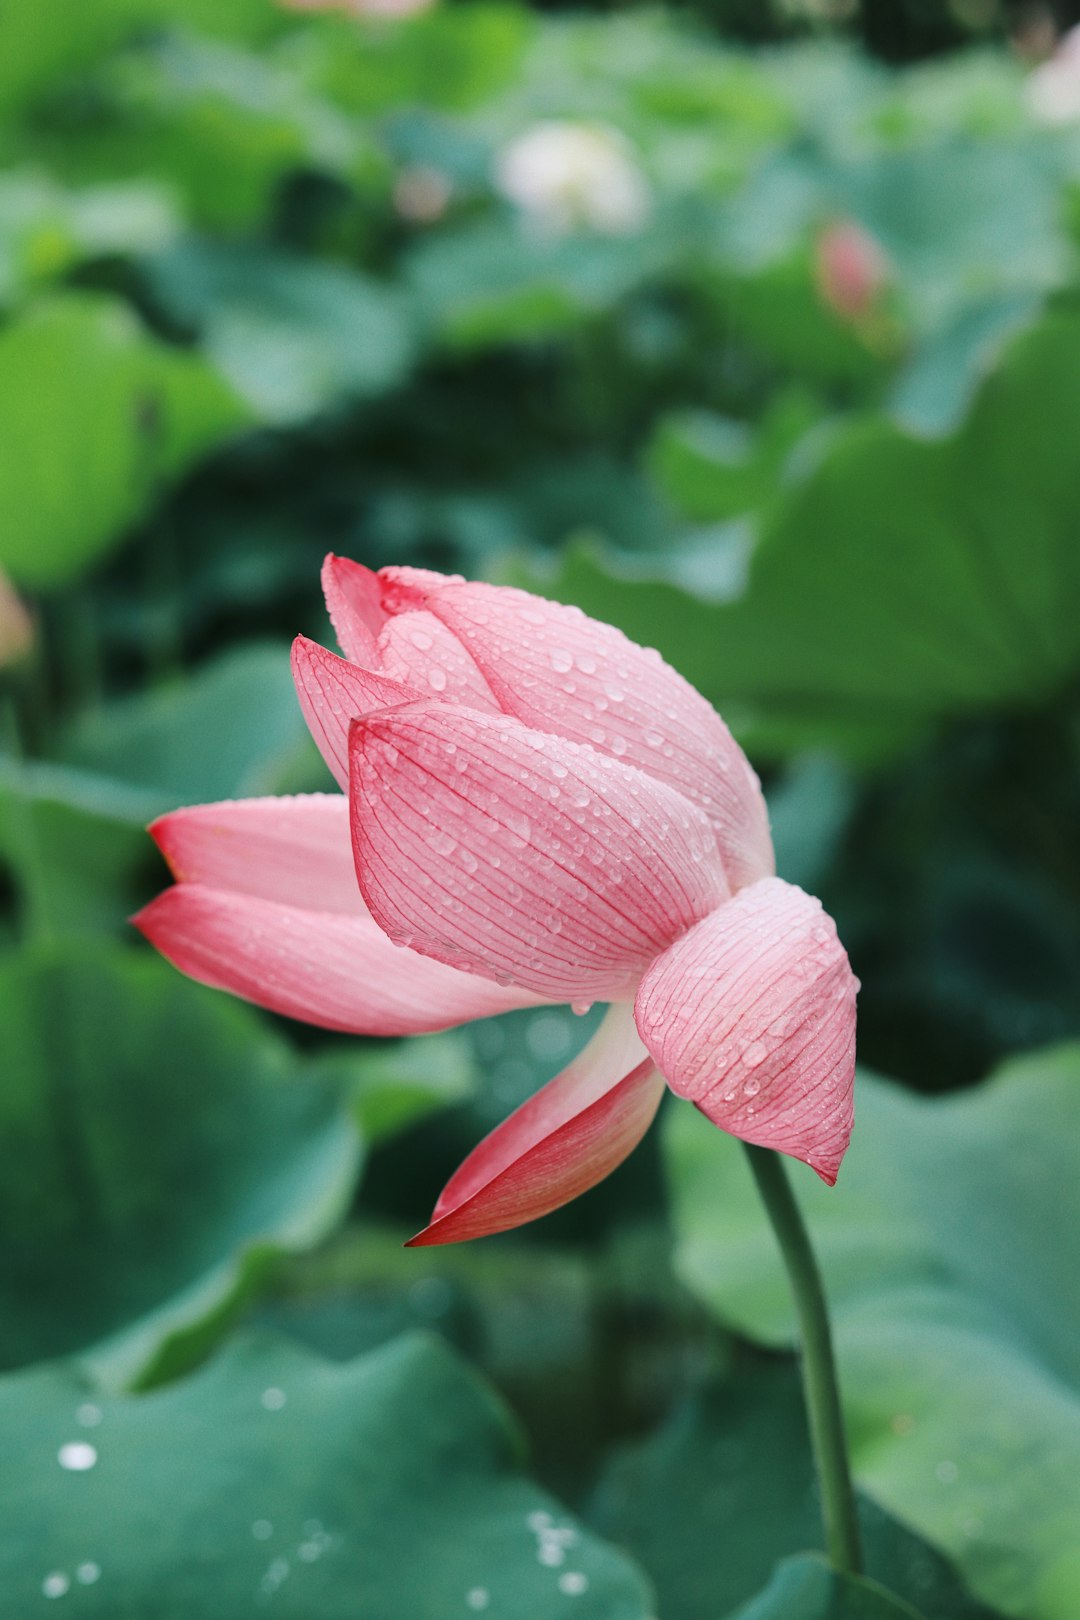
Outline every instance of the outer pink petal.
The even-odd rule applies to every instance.
[[[351,802],[354,851],[360,886],[374,917],[391,937],[441,961],[526,987],[553,1000],[615,1000],[629,997],[643,969],[662,950],[727,896],[727,885],[707,818],[678,793],[629,767],[501,717],[432,702],[370,715],[353,727]]]
[[[377,575],[367,568],[351,560],[329,554],[323,563],[322,582],[327,608],[342,652],[352,661],[368,667],[377,665],[376,642],[388,615],[382,605],[382,587]]]
[[[852,1130],[857,983],[833,924],[817,900],[774,877],[746,889],[678,941],[648,969],[638,991],[635,1014],[642,1037],[674,1092],[691,1101],[716,1124],[741,1139],[780,1150],[810,1164],[829,1185],[834,1182]]]
[[[398,611],[425,606],[451,630],[472,656],[502,709],[532,727],[559,734],[634,765],[678,789],[706,812],[714,826],[733,889],[773,873],[774,860],[765,807],[756,775],[714,708],[651,649],[639,647],[615,628],[585,616],[578,610],[508,587],[449,580],[411,570],[383,569],[384,601]]]
[[[438,698],[491,713],[500,713],[499,706],[483,676],[456,636],[431,613],[424,611],[410,611],[388,620],[380,634],[377,651],[378,668],[388,676],[411,684],[432,698]]]
[[[368,916],[367,908],[360,893],[352,857],[347,798],[337,793],[240,800],[183,808],[159,818],[149,829],[179,882],[192,882],[319,911]]]
[[[635,1033],[629,1007],[613,1007],[586,1049],[561,1073],[485,1139],[457,1171],[440,1196],[430,1225],[410,1241],[412,1245],[430,1245],[471,1239],[516,1227],[541,1217],[577,1197],[611,1173],[636,1146],[656,1114],[665,1084]]]
[[[351,721],[371,711],[409,702],[426,695],[404,684],[339,658],[318,644],[301,635],[293,642],[292,669],[300,704],[313,738],[329,768],[342,788],[348,787],[348,734]]]
[[[286,1016],[335,1031],[375,1036],[393,1036],[433,1031],[534,1003],[534,999],[393,946],[371,918],[320,912],[193,883],[182,883],[165,891],[131,920],[163,955],[186,975]]]

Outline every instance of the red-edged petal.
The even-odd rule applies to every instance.
[[[628,1006],[612,1007],[592,1040],[568,1068],[525,1103],[478,1146],[457,1171],[440,1196],[430,1225],[410,1241],[412,1246],[457,1242],[511,1229],[550,1213],[600,1182],[624,1160],[641,1139],[655,1115],[664,1090],[663,1081],[636,1034]]]
[[[314,794],[285,797],[269,797],[186,807],[160,817],[149,829],[178,881],[196,883],[320,911],[367,916],[367,908],[360,893],[352,857],[347,799],[342,794]]]
[[[494,713],[501,712],[490,688],[474,662],[453,633],[432,614],[425,611],[410,611],[388,620],[380,634],[377,651],[377,665],[386,676],[411,684],[427,696]]]
[[[384,600],[400,612],[410,606],[427,608],[451,630],[474,660],[503,711],[532,727],[570,738],[641,769],[675,787],[706,812],[713,824],[733,889],[773,873],[774,861],[766,811],[757,778],[723,721],[709,703],[651,649],[642,648],[613,627],[585,616],[580,610],[507,587],[446,579],[405,569],[385,569]]]
[[[342,659],[305,637],[299,635],[294,642],[292,652],[292,670],[300,704],[313,739],[332,773],[342,788],[348,787],[348,730],[353,720],[373,710],[382,709],[428,695],[404,684]]]
[[[376,642],[388,615],[382,604],[382,589],[378,576],[369,569],[349,559],[329,554],[323,562],[322,583],[328,612],[340,647],[347,658],[364,666],[376,666]]]
[[[536,1002],[534,997],[505,989],[394,946],[370,917],[311,911],[276,901],[183,882],[165,891],[131,920],[168,960],[190,977],[288,1017],[335,1031],[374,1036],[397,1036],[438,1030]]]
[[[510,720],[435,702],[371,714],[353,727],[351,803],[353,844],[361,890],[375,919],[392,938],[449,964],[528,988],[552,1000],[628,999],[643,969],[658,953],[727,896],[727,885],[707,818],[679,794],[638,771]]]
[[[690,1100],[719,1127],[744,1140],[780,1150],[808,1163],[830,1185],[834,1182],[852,1130],[857,982],[831,919],[816,899],[773,877],[744,890],[668,949],[643,975],[634,1010],[640,1034],[674,1092]]]

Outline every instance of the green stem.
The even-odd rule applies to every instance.
[[[744,1143],[749,1163],[777,1239],[793,1293],[800,1328],[802,1377],[822,1504],[827,1556],[840,1573],[861,1574],[860,1541],[825,1294],[809,1237],[780,1155],[772,1150]]]

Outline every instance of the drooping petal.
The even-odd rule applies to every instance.
[[[351,848],[348,805],[345,795],[333,793],[250,799],[187,807],[160,817],[149,829],[179,882],[193,882],[314,910],[362,916],[368,915],[356,878]]]
[[[305,637],[299,635],[293,643],[292,668],[300,705],[314,741],[332,773],[342,788],[348,787],[348,732],[351,721],[367,713],[427,696],[406,685],[342,659]]]
[[[376,642],[388,615],[382,604],[382,588],[377,575],[369,569],[349,559],[329,554],[323,562],[322,585],[328,612],[341,650],[349,660],[367,667],[376,667]]]
[[[457,1242],[514,1228],[552,1212],[604,1179],[625,1159],[641,1139],[655,1115],[665,1086],[636,1034],[629,1006],[612,1006],[590,1043],[566,1069],[525,1103],[476,1148],[447,1184],[437,1203],[430,1226],[411,1240],[411,1246]]]
[[[166,890],[131,920],[156,948],[181,971],[200,982],[224,990],[277,1013],[334,1031],[375,1036],[393,1036],[430,1032],[534,1003],[536,998],[463,973],[393,945],[369,916],[321,912],[195,883],[180,883]]]
[[[651,649],[642,648],[613,627],[587,617],[578,610],[512,588],[426,576],[413,571],[386,568],[384,599],[400,612],[410,605],[427,608],[451,630],[475,661],[502,710],[532,727],[588,744],[597,751],[636,766],[678,789],[711,819],[733,889],[775,871],[765,805],[756,776],[723,721],[709,703]]]
[[[642,970],[662,949],[727,897],[727,885],[707,818],[678,793],[632,768],[510,720],[438,703],[423,703],[370,715],[353,726],[350,804],[358,879],[372,914],[392,938],[454,966],[522,985],[552,1000],[629,999]]]
[[[816,899],[773,877],[746,888],[665,951],[643,976],[634,1010],[640,1034],[674,1092],[690,1100],[718,1126],[744,1140],[780,1150],[806,1162],[831,1186],[849,1141],[853,1120],[856,981],[833,923]]]
[[[499,706],[483,676],[456,636],[432,614],[423,610],[407,612],[388,620],[380,634],[377,650],[378,666],[385,675],[412,685],[427,696],[492,713],[500,712]]]

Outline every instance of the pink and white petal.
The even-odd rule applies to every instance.
[[[368,667],[377,666],[376,643],[387,617],[382,601],[382,585],[373,571],[349,559],[329,554],[323,562],[322,585],[328,612],[341,650],[349,660]]]
[[[380,633],[377,650],[377,665],[385,675],[413,685],[427,696],[492,713],[501,711],[483,675],[455,635],[430,612],[419,610],[407,612],[388,620]]]
[[[806,1162],[831,1186],[852,1132],[857,982],[832,922],[818,900],[773,877],[745,889],[669,948],[644,974],[635,1003],[638,1031],[673,1091],[694,1103],[716,1125],[743,1140],[776,1149]]]
[[[637,1036],[629,1006],[612,1006],[590,1043],[565,1070],[519,1108],[475,1149],[443,1189],[428,1227],[411,1240],[410,1247],[467,1240],[514,1228],[547,1214],[580,1195],[610,1174],[634,1149],[653,1120],[664,1092],[664,1082]]]
[[[370,917],[317,912],[271,900],[184,882],[166,890],[132,919],[149,941],[181,971],[199,982],[224,990],[274,1012],[330,1030],[370,1036],[396,1036],[440,1030],[536,1002],[536,998],[454,970],[393,945]]]
[[[351,721],[369,712],[408,702],[427,695],[404,684],[342,659],[305,637],[299,635],[294,642],[292,652],[292,670],[300,705],[312,736],[330,770],[342,788],[348,787],[348,734]]]
[[[350,803],[356,872],[371,913],[391,938],[456,967],[524,986],[551,1000],[629,1000],[643,969],[659,952],[727,897],[728,888],[707,818],[681,795],[638,771],[507,719],[439,703],[418,704],[370,715],[353,726]]]
[[[179,883],[192,882],[319,911],[368,916],[356,878],[351,848],[348,803],[344,795],[335,793],[249,799],[186,807],[160,817],[149,829]]]
[[[655,653],[629,640],[620,630],[590,618],[574,607],[555,603],[520,590],[474,582],[417,578],[403,570],[385,569],[386,601],[428,609],[455,634],[477,665],[501,708],[527,725],[588,744],[599,752],[632,764],[678,789],[709,816],[734,890],[775,870],[766,808],[757,777],[723,721],[708,701]]]

